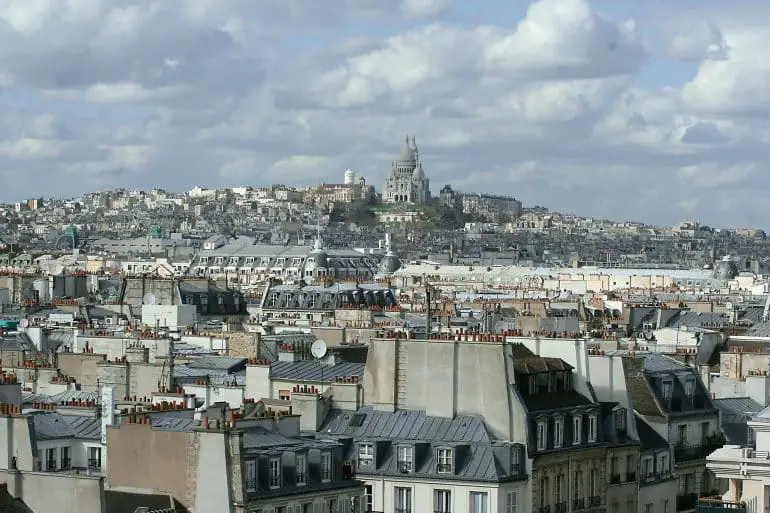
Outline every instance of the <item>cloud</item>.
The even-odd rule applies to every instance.
[[[670,55],[674,58],[687,61],[716,60],[726,60],[729,56],[729,48],[724,36],[719,28],[712,23],[704,22],[687,27],[682,33],[675,36],[670,44],[669,51]]]
[[[707,0],[692,9],[680,3],[630,3],[619,18],[609,4],[579,0],[537,0],[516,20],[510,6],[486,4],[483,10],[447,0],[353,0],[257,2],[238,0],[199,0],[189,3],[148,0],[8,0],[0,3],[0,167],[6,202],[33,195],[74,194],[97,188],[162,186],[183,191],[196,184],[210,186],[337,182],[348,167],[378,188],[400,150],[404,133],[415,133],[435,193],[447,182],[460,189],[513,194],[526,204],[591,215],[672,224],[685,215],[711,223],[770,223],[764,198],[770,196],[770,121],[770,59],[763,50],[770,41],[770,31],[761,21],[770,10],[762,5],[726,5]],[[41,178],[31,181],[17,179],[30,172]]]
[[[400,8],[405,17],[412,19],[417,18],[433,17],[448,11],[452,5],[452,0],[401,0]]]

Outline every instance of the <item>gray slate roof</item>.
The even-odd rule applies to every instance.
[[[36,439],[41,440],[67,438],[74,438],[92,440],[101,440],[101,423],[99,418],[85,417],[87,416],[64,415],[54,412],[37,412],[32,415],[34,426]]]
[[[338,410],[330,412],[318,436],[335,436],[339,438],[352,438],[357,442],[385,443],[385,451],[378,450],[375,468],[357,470],[359,475],[387,475],[404,477],[399,468],[396,444],[415,444],[414,471],[408,474],[410,478],[453,480],[481,482],[494,482],[524,478],[524,474],[514,474],[502,463],[512,450],[512,444],[495,441],[480,417],[463,415],[452,418],[429,416],[422,411],[410,410],[399,410],[392,412],[376,411],[369,405],[354,411]],[[436,450],[441,447],[453,447],[458,451],[457,466],[452,473],[438,475],[435,471],[437,465]],[[358,444],[353,443],[348,446],[348,458],[355,461],[357,457]],[[423,448],[418,447],[423,443],[428,446]]]
[[[337,376],[344,377],[358,376],[362,378],[364,373],[364,364],[351,362],[341,362],[333,365],[323,364],[313,360],[307,360],[296,362],[274,362],[271,366],[271,378],[276,379],[296,381],[301,381],[332,382]]]

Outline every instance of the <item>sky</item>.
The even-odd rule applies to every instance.
[[[407,134],[414,134],[434,194],[446,183],[460,190],[514,195],[527,206],[542,205],[557,211],[668,225],[691,219],[712,226],[770,229],[770,52],[770,2],[757,0],[474,0],[2,0],[0,12],[0,202],[36,196],[72,197],[95,189],[160,187],[175,190],[249,185],[339,183],[348,167],[379,189]]]

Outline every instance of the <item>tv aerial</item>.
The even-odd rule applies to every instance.
[[[311,346],[311,353],[314,358],[319,359],[323,358],[327,352],[327,344],[322,340],[316,340]]]

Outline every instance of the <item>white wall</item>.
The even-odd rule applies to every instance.
[[[173,328],[194,326],[197,320],[197,311],[195,305],[190,305],[185,304],[181,305],[142,305],[142,322],[145,326],[154,327],[156,326]]]
[[[527,490],[527,481],[515,482],[502,484],[486,483],[460,483],[452,481],[403,479],[389,477],[381,479],[362,479],[365,484],[372,487],[374,511],[390,512],[395,510],[395,487],[411,488],[412,506],[411,511],[417,513],[434,511],[434,490],[449,490],[451,494],[451,512],[456,513],[470,513],[470,492],[477,492],[487,493],[489,513],[507,513],[506,506],[506,497],[508,492],[517,492],[518,512],[527,512],[532,509]]]

